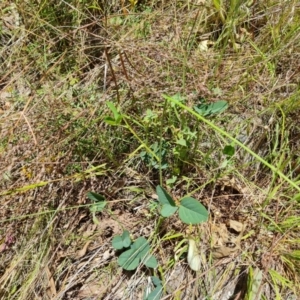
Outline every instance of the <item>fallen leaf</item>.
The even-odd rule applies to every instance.
[[[83,248],[77,252],[76,257],[77,259],[82,257],[86,254],[89,244],[93,241],[87,241]]]
[[[238,233],[243,232],[244,228],[244,224],[241,223],[237,221],[231,220],[229,220],[229,227],[234,230]]]
[[[47,265],[45,268],[47,274],[48,280],[48,284],[47,293],[50,299],[53,299],[57,294],[56,285],[55,287],[55,282],[51,273]]]

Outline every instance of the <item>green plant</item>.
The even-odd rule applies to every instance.
[[[92,214],[94,223],[98,224],[99,223],[96,217],[96,212],[100,212],[103,211],[107,203],[108,202],[104,200],[106,199],[101,195],[93,192],[88,192],[87,195],[87,197],[91,200],[95,202],[90,206],[90,210]]]
[[[139,237],[133,242],[131,241],[130,236],[128,231],[124,231],[121,236],[119,234],[113,238],[112,245],[116,250],[122,250],[124,247],[125,251],[118,257],[118,263],[123,269],[128,270],[133,270],[137,268],[140,263],[143,263],[146,267],[153,268],[157,268],[157,261],[155,257],[150,254],[150,246],[147,240],[143,237]]]
[[[260,162],[267,167],[273,172],[283,179],[285,181],[290,184],[291,187],[300,192],[300,188],[294,181],[289,178],[279,170],[273,165],[269,163],[263,158],[261,157],[241,142],[235,138],[229,133],[216,125],[198,113],[194,111],[190,108],[173,98],[169,96],[165,95],[163,95],[164,98],[173,103],[175,103],[180,107],[181,107],[193,115],[199,120],[203,122],[217,132],[219,132],[222,136],[226,137],[234,143],[239,146],[246,151],[258,161]]]
[[[112,102],[108,101],[106,103],[108,107],[111,111],[113,113],[113,117],[109,116],[106,116],[104,119],[104,121],[108,124],[116,126],[121,124],[123,118],[122,114],[120,114],[118,110]]]
[[[143,161],[149,166],[153,167],[155,169],[160,169],[158,168],[165,169],[169,166],[168,165],[166,162],[167,147],[167,143],[163,141],[160,150],[160,146],[158,142],[153,143],[150,147],[150,150],[151,148],[152,152],[141,151],[140,156]],[[161,157],[161,164],[160,166],[159,161],[157,161],[156,157]]]
[[[205,117],[220,113],[224,111],[228,108],[228,104],[227,101],[222,100],[212,103],[206,103],[205,99],[201,99],[200,102],[201,103],[194,106],[194,110],[199,114]]]
[[[191,197],[184,197],[177,206],[175,202],[165,189],[158,185],[156,188],[157,196],[158,194],[158,199],[162,206],[160,213],[163,217],[169,217],[174,214],[178,209],[179,213],[179,217],[184,223],[189,224],[197,224],[208,221],[208,212],[204,206],[195,199]]]
[[[156,300],[160,299],[160,298],[162,294],[163,289],[162,282],[159,278],[155,276],[151,276],[151,280],[153,285],[155,286],[154,290],[153,290],[149,293],[146,292],[144,296],[144,300]]]

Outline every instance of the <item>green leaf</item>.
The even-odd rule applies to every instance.
[[[248,288],[247,295],[249,300],[261,299],[261,295],[262,291],[260,288],[263,278],[263,271],[256,267],[253,272],[252,266],[249,271],[248,282]]]
[[[235,148],[231,145],[226,145],[223,150],[223,154],[227,155],[231,157],[235,154]]]
[[[143,264],[145,259],[145,264],[149,262],[150,267],[156,266],[157,264],[156,259],[154,260],[150,255],[148,259],[150,248],[148,241],[143,237],[139,237],[130,247],[130,249],[126,251],[121,254],[118,260],[118,263],[123,269],[128,270],[135,270],[141,261]]]
[[[168,204],[164,204],[162,207],[162,208],[160,212],[161,216],[165,217],[169,217],[174,214],[177,210],[178,208],[177,206],[173,206]]]
[[[162,281],[157,277],[155,276],[151,276],[152,284],[153,282],[154,286],[157,286],[162,285]]]
[[[142,260],[145,256],[146,256],[150,249],[150,247],[148,241],[143,237],[139,237],[134,243],[132,246],[132,249],[139,251],[139,255]]]
[[[176,144],[183,146],[187,147],[185,146],[187,146],[186,140],[182,138],[178,140],[177,139]]]
[[[88,191],[87,196],[90,200],[94,201],[94,204],[89,207],[91,208],[89,208],[92,213],[99,212],[103,211],[107,203],[102,195],[93,192],[89,192]]]
[[[227,101],[222,100],[220,101],[215,102],[210,105],[210,114],[215,114],[220,113],[224,111],[228,108],[228,104]]]
[[[179,216],[182,221],[187,224],[198,224],[202,222],[204,222],[208,220],[208,212],[204,206],[195,199],[191,197],[187,197],[183,199],[182,199],[180,203],[179,210]]]
[[[186,102],[185,101],[185,99],[178,93],[170,97],[173,99],[182,103]],[[174,109],[175,105],[172,103],[171,104],[171,105]]]
[[[151,290],[151,293],[143,299],[147,300],[159,300],[161,297],[163,291],[163,287],[161,285],[157,286],[152,292]]]
[[[178,177],[173,175],[172,178],[170,178],[166,180],[166,184],[169,186],[174,184],[176,182],[177,178]]]
[[[150,268],[156,268],[158,264],[157,260],[156,259],[152,254],[151,256],[147,257],[143,263],[144,263],[144,265]]]
[[[114,104],[112,102],[108,101],[106,103],[109,108],[112,112],[114,117],[112,118],[108,116],[104,118],[104,121],[109,124],[112,125],[119,125],[122,120],[122,116],[118,111]]]
[[[100,202],[105,200],[104,196],[101,195],[93,192],[88,192],[87,195],[87,197],[91,200],[95,202]]]
[[[199,114],[203,116],[208,116],[214,114],[220,113],[227,109],[228,108],[228,104],[227,101],[221,100],[210,104],[202,103],[198,105],[194,106],[194,110]]]
[[[107,124],[117,126],[115,125],[119,125],[119,124],[114,118],[110,117],[105,117],[104,120]]]
[[[110,101],[107,101],[106,103],[110,110],[113,112],[114,118],[116,121],[120,116],[120,115],[117,109],[114,104]]]
[[[122,253],[118,259],[118,263],[123,269],[128,270],[133,270],[137,268],[139,264],[140,260],[138,256],[136,255],[135,254],[135,250],[131,249]]]
[[[114,249],[119,250],[124,248],[123,244],[123,240],[121,236],[119,235],[118,235],[114,237],[112,241],[112,245]]]
[[[119,250],[124,248],[128,248],[130,246],[131,242],[130,235],[128,231],[126,230],[122,233],[121,237],[120,235],[115,236],[112,241],[112,246],[117,250]]]
[[[124,229],[122,236],[123,246],[126,248],[130,246],[131,242],[130,234],[129,231],[125,230]]]
[[[172,206],[176,206],[174,201],[170,195],[166,192],[166,190],[159,185],[156,188],[156,190],[158,197],[159,202],[164,205],[164,204],[168,204]]]

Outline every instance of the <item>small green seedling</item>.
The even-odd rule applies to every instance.
[[[101,195],[93,192],[88,192],[87,195],[88,198],[94,202],[94,204],[89,207],[91,208],[89,208],[92,214],[94,223],[97,224],[99,223],[95,215],[97,211],[98,212],[102,212],[104,209],[107,203],[108,202],[104,200],[106,199]]]
[[[104,119],[104,121],[108,124],[116,126],[120,124],[123,118],[122,114],[119,113],[119,112],[113,103],[109,101],[105,102],[113,114],[113,117],[107,116]]]
[[[137,268],[140,263],[143,263],[147,267],[152,268],[156,268],[158,263],[155,257],[150,254],[150,246],[147,240],[143,237],[138,238],[132,243],[130,236],[128,231],[124,231],[121,236],[115,236],[112,242],[112,246],[117,250],[120,250],[124,248],[130,248],[125,251],[120,255],[118,259],[118,263],[123,269],[128,270],[133,270]]]
[[[226,159],[221,163],[220,168],[224,168],[228,166],[230,164],[231,160],[231,159],[234,155],[235,153],[235,149],[233,145],[226,145],[223,150],[223,154],[226,155]]]
[[[157,157],[161,157],[161,162],[162,160],[161,166],[160,164],[152,154],[145,151],[142,151],[140,154],[141,159],[149,166],[153,167],[155,169],[160,169],[158,168],[165,169],[169,166],[168,165],[165,160],[166,159],[167,149],[167,143],[163,142],[160,150],[160,146],[158,142],[154,142],[150,147],[150,148]]]
[[[152,291],[148,293],[146,292],[144,296],[144,300],[159,300],[161,297],[163,289],[162,282],[159,278],[155,276],[151,276],[151,278],[152,284],[156,287]]]
[[[184,223],[189,224],[197,224],[208,221],[208,212],[204,206],[199,202],[195,199],[191,197],[184,197],[180,202],[178,207],[172,197],[169,195],[165,189],[158,185],[156,188],[157,196],[158,194],[158,199],[162,206],[160,213],[162,217],[169,217],[174,214],[178,209],[179,213],[179,217]]]

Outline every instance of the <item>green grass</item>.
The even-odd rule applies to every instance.
[[[93,297],[98,299],[131,298],[142,299],[146,290],[153,291],[155,287],[149,276],[158,276],[163,287],[163,299],[221,299],[226,294],[243,299],[299,299],[299,145],[300,125],[298,120],[299,108],[299,11],[297,1],[198,1],[113,1],[61,1],[54,4],[47,1],[5,1],[0,3],[0,146],[1,164],[0,299],[56,299]],[[119,254],[112,251],[112,237],[122,234],[123,230],[129,230],[133,242],[140,237],[148,239],[152,254],[158,259],[158,268],[148,269],[140,265],[126,277],[117,263]],[[161,218],[159,204],[154,194],[156,185],[164,186],[176,202],[187,194],[201,202],[210,213],[209,221],[193,227],[181,223],[175,214],[167,219]],[[196,239],[201,268],[196,273],[189,269],[187,263],[187,240]],[[202,116],[193,109],[205,101],[208,106],[225,100],[229,107],[223,112]],[[103,195],[108,204],[102,212],[90,212],[93,203],[86,195],[91,191]],[[230,220],[241,222],[245,227],[240,237],[230,226]],[[238,249],[231,254],[216,258],[216,253],[224,253],[230,249]]]

